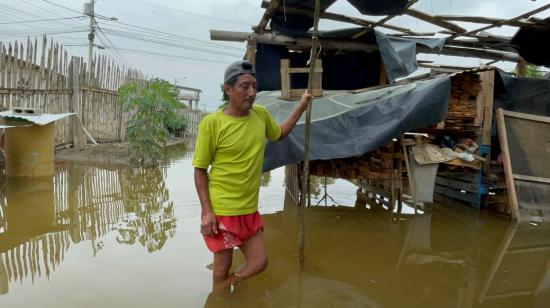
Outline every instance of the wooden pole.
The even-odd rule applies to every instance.
[[[305,209],[306,199],[305,193],[306,191],[309,200],[309,179],[310,175],[309,164],[309,151],[310,137],[311,121],[312,105],[310,100],[307,105],[306,114],[305,130],[304,153],[303,175],[302,182],[302,191],[300,201],[300,222],[299,255],[300,263],[304,263],[305,258],[304,254],[305,232]],[[308,82],[308,93],[312,93],[313,79],[314,73],[316,66],[316,60],[318,44],[318,25],[320,10],[320,0],[316,0],[315,5],[314,24],[312,38],[312,46],[310,52],[310,68]]]
[[[211,40],[244,42],[251,38],[255,39],[257,43],[286,46],[292,49],[302,49],[309,48],[309,41],[304,38],[295,38],[288,36],[279,34],[275,35],[272,33],[260,33],[236,32],[221,30],[210,30],[210,36]],[[456,46],[445,46],[440,50],[421,45],[416,45],[417,53],[436,54],[461,57],[473,57],[480,58],[503,61],[518,62],[519,56],[515,53],[491,49],[460,47]],[[365,43],[351,40],[319,39],[324,50],[329,50],[333,49],[370,52],[378,50],[378,45]]]
[[[501,147],[503,158],[503,163],[509,203],[508,205],[509,211],[511,215],[512,220],[517,221],[520,219],[520,215],[516,192],[515,187],[510,155],[509,154],[509,150],[504,117],[504,112],[502,108],[497,108],[497,123],[498,135]]]
[[[82,124],[78,116],[80,112],[79,108],[80,92],[80,74],[79,76],[80,66],[79,68],[80,63],[77,57],[72,57],[72,70],[71,74],[72,78],[72,94],[71,101],[69,105],[69,112],[74,112],[77,114],[70,118],[70,128],[71,132],[70,135],[72,138],[73,147],[79,149],[84,146],[86,142],[83,136],[83,132],[81,128]]]

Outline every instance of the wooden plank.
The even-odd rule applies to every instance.
[[[456,199],[467,202],[473,205],[475,205],[479,203],[478,197],[476,194],[468,193],[463,193],[455,189],[453,189],[443,186],[437,185],[437,182],[434,189],[435,193],[437,193],[443,195],[450,198]]]
[[[494,81],[495,71],[488,71],[480,73],[481,84],[482,88],[481,93],[477,96],[483,96],[483,115],[482,138],[482,144],[487,148],[488,152],[488,159],[483,162],[483,170],[484,174],[488,174],[490,169],[491,145],[491,137],[493,117],[493,101],[494,85]]]
[[[437,178],[436,176],[436,182],[437,184],[442,186],[446,186],[450,188],[459,189],[472,193],[477,193],[478,191],[478,187],[477,183],[468,183],[466,182],[453,180],[451,179],[438,176]]]
[[[250,62],[255,66],[256,60],[256,52],[257,44],[255,40],[254,39],[250,39],[247,41],[247,45],[246,52],[244,58],[244,59],[249,61]]]
[[[533,176],[523,175],[517,174],[513,174],[513,178],[519,180],[534,182],[541,183],[550,184],[550,178],[537,177]]]
[[[290,99],[291,97],[290,73],[290,60],[288,59],[282,59],[280,63],[281,69],[280,68],[281,78],[281,98],[284,99]]]
[[[443,20],[439,19],[434,16],[416,9],[410,8],[405,11],[406,14],[421,20],[438,26],[442,28],[447,29],[456,33],[465,33],[467,30],[453,23]]]
[[[481,168],[481,161],[477,160],[475,160],[472,162],[468,162],[463,160],[459,158],[455,158],[453,159],[448,161],[442,162],[440,163],[444,164],[457,166],[468,167],[476,170],[480,170]]]
[[[497,119],[498,135],[501,147],[502,154],[503,158],[503,162],[508,193],[509,199],[508,206],[513,220],[519,220],[520,216],[513,176],[512,167],[509,152],[508,142],[507,138],[503,109],[498,107],[497,112]]]
[[[462,35],[466,35],[475,34],[482,31],[492,28],[501,26],[514,21],[520,20],[544,11],[550,8],[550,4],[548,4],[538,8],[510,19],[498,21],[490,25],[486,26],[473,30],[460,34]],[[454,35],[449,38],[450,39],[454,38],[456,37],[460,35]]]
[[[306,89],[292,89],[290,90],[291,98],[300,98]],[[312,96],[317,97],[321,97],[322,95],[322,89],[312,89]]]
[[[210,36],[211,40],[244,42],[253,37],[259,43],[286,46],[293,49],[302,49],[309,48],[311,44],[311,40],[303,38],[295,38],[279,34],[275,36],[270,33],[260,33],[237,32],[221,30],[210,30]],[[417,53],[422,53],[454,56],[463,57],[474,57],[495,60],[499,60],[516,62],[519,57],[516,53],[488,49],[445,46],[440,50],[431,48],[421,45],[417,45]],[[320,44],[324,50],[348,50],[369,52],[378,50],[377,44],[370,44],[349,40],[319,39]]]
[[[258,33],[263,33],[272,15],[276,12],[278,7],[279,7],[280,1],[281,0],[271,0],[269,4],[264,13],[258,25],[259,26],[254,27],[253,30]]]
[[[543,116],[530,114],[515,112],[513,111],[503,110],[503,114],[506,116],[517,118],[534,121],[548,123],[550,124],[550,117]]]
[[[506,25],[516,27],[522,27],[530,25],[534,25],[538,23],[528,20],[519,20],[511,21],[503,19],[489,17],[469,16],[447,15],[435,15],[434,18],[446,21],[455,21],[475,23],[486,24],[492,24],[500,22],[502,25]]]
[[[366,27],[371,27],[377,22],[362,18],[352,17],[334,13],[326,12],[320,12],[320,18],[325,19],[342,22],[344,22]],[[408,35],[419,36],[432,36],[436,34],[433,32],[418,32],[405,28],[389,24],[384,23],[377,26],[404,33]],[[312,10],[301,9],[293,6],[286,5],[284,6],[279,6],[278,10],[290,14],[294,14],[306,16],[313,17],[314,14]],[[262,3],[262,8],[267,8],[271,2],[264,0]]]
[[[306,68],[290,68],[289,71],[291,73],[309,73],[309,68],[305,67]],[[314,71],[316,73],[322,73],[323,71],[322,64],[317,63],[316,66],[317,66]],[[315,62],[319,62],[321,60],[319,60]]]

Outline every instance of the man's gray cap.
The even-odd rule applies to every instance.
[[[231,64],[226,68],[224,75],[224,83],[225,83],[230,79],[238,75],[243,74],[251,74],[255,76],[255,71],[253,66],[250,62],[246,60],[241,60],[243,61],[238,61]]]

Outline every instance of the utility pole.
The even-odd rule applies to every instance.
[[[90,76],[91,76],[92,63],[93,51],[94,39],[95,35],[94,18],[95,14],[94,12],[94,8],[95,0],[90,0],[90,2],[84,4],[84,15],[89,16],[90,20],[89,26],[88,41],[89,42],[88,49],[88,60],[87,71]]]

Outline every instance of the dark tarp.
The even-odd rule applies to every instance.
[[[313,17],[303,15],[286,13],[283,9],[283,11],[278,10],[271,16],[270,28],[275,31],[286,34],[296,36],[304,35],[307,31],[313,27]],[[284,4],[290,7],[304,9],[313,12],[315,4],[315,0],[286,0],[283,2],[282,0],[280,5],[284,8]],[[323,12],[337,0],[320,0],[321,6],[320,11]]]
[[[326,90],[341,90],[365,88],[379,84],[379,78],[380,56],[378,52],[367,53],[359,52],[350,52],[342,53],[326,52],[323,56],[323,82],[322,87]],[[290,53],[286,47],[275,45],[257,44],[256,69],[257,85],[258,91],[272,91],[281,89],[280,64],[280,59],[289,59],[291,67],[306,67],[309,59],[309,53]],[[307,88],[308,74],[291,74],[291,88],[296,89]]]
[[[315,0],[285,0],[280,4],[283,9],[275,12],[272,16],[270,24],[270,28],[278,32],[293,35],[304,35],[313,25],[313,17],[298,14],[286,13],[284,9],[285,6],[302,9],[313,12],[315,5]],[[357,8],[360,13],[368,15],[398,15],[403,13],[408,3],[408,0],[347,0],[350,4]],[[336,0],[320,0],[320,11],[324,13]]]
[[[407,76],[417,70],[416,57],[416,44],[421,44],[431,48],[441,48],[445,42],[445,38],[412,38],[390,37],[379,31],[374,30],[362,35],[358,41],[370,44],[377,44],[380,51],[364,52],[323,51],[322,57],[323,63],[323,89],[334,90],[349,90],[378,85],[379,77],[380,58],[382,59],[389,82],[393,82],[398,78]],[[258,83],[258,91],[281,90],[280,75],[280,59],[290,59],[291,67],[305,67],[309,58],[309,53],[289,52],[285,46],[258,44],[256,55],[256,68]],[[319,33],[321,38],[333,39],[346,38],[360,32],[363,28],[352,28]],[[307,74],[292,74],[291,79],[291,88],[307,88]]]
[[[550,80],[535,78],[516,78],[500,70],[496,71],[494,98],[495,102],[495,108],[501,107],[507,110],[543,116],[550,116]]]
[[[407,0],[386,0],[382,1],[378,0],[348,0],[348,2],[358,9],[360,13],[367,15],[399,15],[403,13],[409,1]]]
[[[546,66],[550,68],[550,17],[548,17],[540,24],[526,26],[519,29],[511,40],[511,44],[526,61],[538,65]]]
[[[434,124],[445,118],[447,112],[450,89],[450,81],[448,77],[439,78],[405,85],[393,86],[381,89],[355,94],[336,94],[326,93],[323,97],[314,100],[311,127],[310,160],[327,159],[350,157],[360,155],[375,149],[403,133]],[[278,142],[268,142],[266,148],[263,168],[264,172],[303,160],[304,154],[303,148],[304,142],[304,115],[289,136]],[[279,100],[280,92],[262,92],[257,95],[257,103],[265,106],[277,122],[284,121],[297,103]]]
[[[417,70],[416,55],[416,44],[420,44],[433,49],[441,49],[445,42],[446,38],[411,38],[391,37],[379,31],[375,31],[376,39],[385,68],[388,79],[390,82],[394,82],[398,78],[407,76]]]

